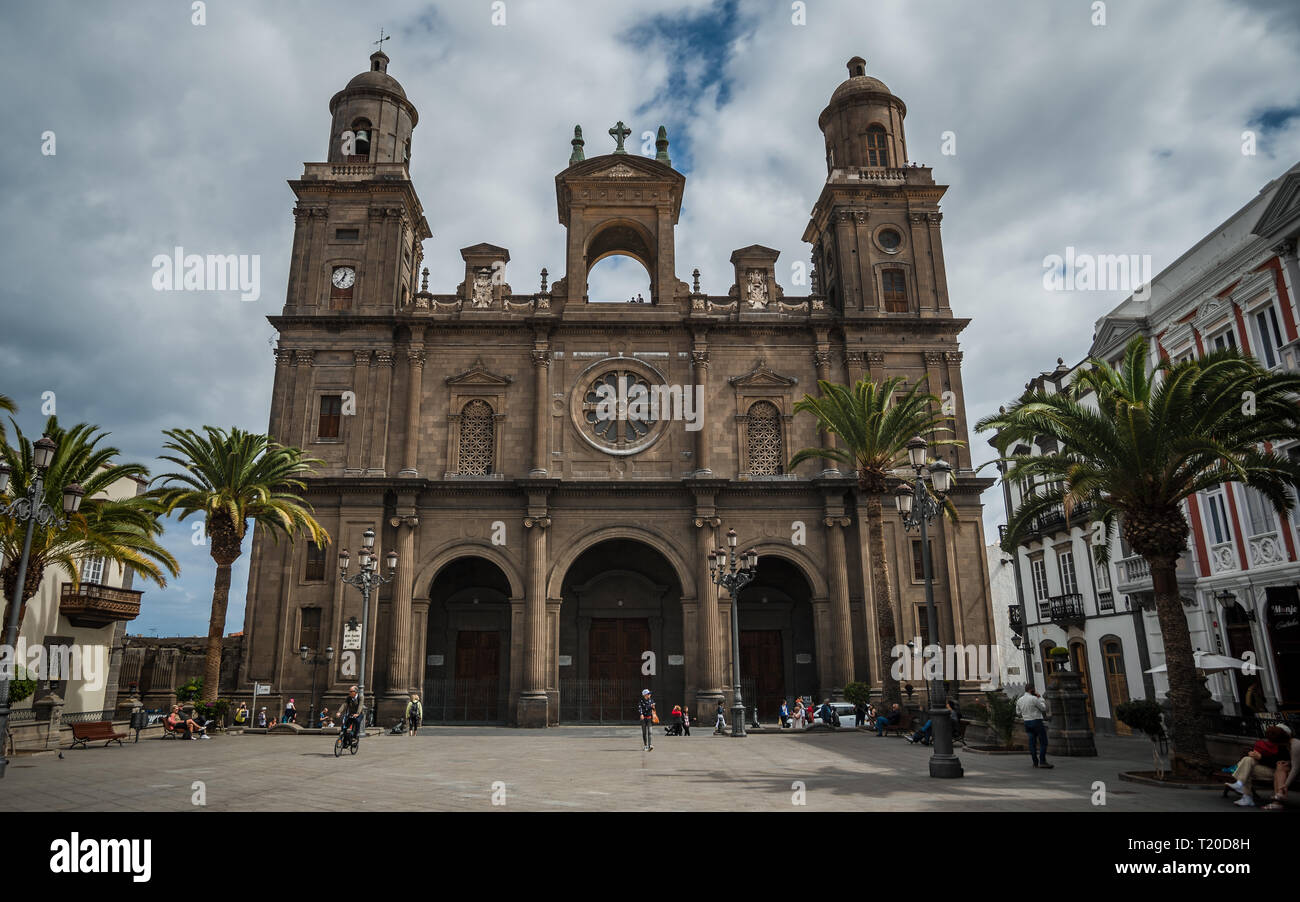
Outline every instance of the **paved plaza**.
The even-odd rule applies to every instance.
[[[985,755],[957,748],[966,770],[963,780],[934,780],[928,776],[929,749],[864,731],[794,734],[769,731],[740,740],[699,731],[690,737],[659,737],[652,753],[642,751],[638,726],[577,726],[538,730],[480,727],[429,727],[415,737],[370,734],[355,757],[334,758],[330,736],[226,735],[207,741],[165,741],[143,735],[139,744],[16,757],[0,785],[0,811],[196,811],[194,781],[201,781],[207,810],[238,811],[366,810],[511,811],[882,811],[915,810],[976,811],[1218,811],[1227,816],[1251,816],[1211,791],[1159,788],[1119,780],[1120,770],[1151,769],[1150,744],[1144,739],[1098,737],[1099,758],[1056,758],[1054,770],[1034,770],[1025,755]],[[1105,782],[1106,805],[1093,806],[1094,781]],[[803,783],[805,805],[796,805],[797,783]]]

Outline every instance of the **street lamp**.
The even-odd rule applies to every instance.
[[[316,711],[315,707],[316,697],[317,676],[319,665],[323,660],[327,663],[332,662],[334,655],[334,647],[327,646],[323,656],[305,645],[301,645],[299,650],[302,663],[312,662],[313,666],[313,673],[311,697],[311,703],[308,721],[308,726],[314,726],[316,722]]]
[[[927,465],[927,443],[921,436],[915,436],[907,444],[909,462],[914,471],[914,476],[910,483],[904,479],[895,492],[896,505],[905,530],[919,528],[921,544],[928,630],[932,643],[938,636],[937,618],[933,593],[932,566],[929,545],[928,524],[942,511],[942,502],[953,483],[951,466],[941,459]],[[959,758],[953,753],[951,720],[945,705],[946,693],[942,677],[932,682],[929,694],[930,718],[934,741],[934,751],[930,760],[930,776],[942,778],[957,778],[964,774]]]
[[[25,537],[16,575],[16,584],[5,627],[4,643],[9,649],[16,648],[23,594],[35,526],[65,528],[67,524],[65,517],[77,513],[85,492],[79,484],[71,483],[62,490],[62,516],[44,501],[44,476],[53,459],[56,445],[48,436],[42,436],[32,447],[33,477],[24,497],[17,498],[6,504],[0,504],[0,515],[26,524]],[[4,776],[8,761],[3,755],[10,713],[9,702],[11,676],[0,672],[0,779]],[[0,463],[0,495],[7,495],[12,472],[6,463]],[[12,677],[16,678],[16,664]]]
[[[731,598],[733,695],[732,718],[732,736],[742,738],[746,735],[744,726],[745,708],[742,698],[740,668],[738,592],[755,578],[759,554],[753,549],[737,554],[738,537],[734,529],[729,528],[727,534],[727,548],[723,550],[716,549],[709,552],[708,559],[712,581],[717,585],[727,590]]]
[[[359,736],[365,737],[364,683],[366,672],[366,643],[370,595],[381,585],[391,582],[395,577],[398,557],[395,551],[390,551],[386,557],[388,576],[381,576],[378,570],[378,559],[373,553],[375,534],[373,528],[368,528],[363,535],[363,544],[359,554],[359,573],[350,577],[346,575],[350,562],[350,555],[346,549],[340,550],[340,580],[361,590],[363,597],[362,630],[360,654],[360,673],[357,686],[360,709]]]

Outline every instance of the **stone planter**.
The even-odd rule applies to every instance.
[[[1087,698],[1081,687],[1082,675],[1072,671],[1059,671],[1048,677],[1048,687],[1044,695],[1049,710],[1048,729],[1048,742],[1049,754],[1060,756],[1097,756],[1094,734],[1089,725],[1087,709]]]
[[[996,732],[988,722],[980,721],[967,721],[965,728],[965,741],[967,745],[978,745],[985,746],[999,744],[999,739]]]

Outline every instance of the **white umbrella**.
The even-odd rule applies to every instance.
[[[1236,669],[1242,669],[1245,663],[1242,659],[1200,651],[1194,654],[1196,668],[1207,673],[1219,672]],[[1163,664],[1144,671],[1148,673],[1162,673],[1167,671],[1167,666]]]

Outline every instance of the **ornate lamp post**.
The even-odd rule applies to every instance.
[[[359,572],[353,576],[346,576],[351,558],[346,548],[339,551],[340,567],[340,580],[361,590],[363,597],[362,632],[360,654],[360,669],[357,685],[361,708],[358,735],[364,738],[366,714],[364,705],[366,665],[366,647],[370,592],[377,591],[379,586],[394,581],[398,558],[396,551],[390,551],[386,556],[388,576],[381,576],[378,570],[378,559],[373,553],[375,534],[373,528],[368,528],[363,535],[363,546],[359,554]]]
[[[921,544],[928,630],[931,644],[938,639],[937,617],[934,600],[928,525],[942,510],[941,502],[952,486],[952,468],[941,459],[927,466],[927,442],[919,436],[915,436],[907,444],[909,460],[915,474],[910,484],[905,480],[895,492],[896,505],[905,529],[910,531],[919,527]],[[964,774],[959,758],[953,754],[951,719],[945,705],[946,694],[941,673],[939,679],[932,681],[929,693],[929,712],[934,741],[934,751],[930,760],[930,776],[940,778],[957,778]]]
[[[0,507],[0,515],[26,524],[25,538],[16,576],[17,580],[5,627],[4,642],[11,649],[16,647],[20,624],[19,620],[26,577],[35,526],[66,528],[66,519],[44,502],[44,476],[52,461],[56,448],[55,443],[46,435],[32,445],[33,478],[24,497],[20,497]],[[17,676],[15,662],[13,675],[0,672],[0,779],[4,776],[8,762],[2,753],[6,743],[9,714],[10,681]],[[71,483],[63,489],[63,515],[70,516],[78,510],[84,491],[78,483]],[[11,471],[7,464],[0,463],[0,497],[8,494]]]
[[[738,602],[738,592],[755,578],[758,558],[757,552],[752,549],[737,555],[737,534],[733,528],[727,531],[727,549],[710,551],[708,558],[713,583],[727,590],[731,598],[732,667],[733,677],[732,736],[742,738],[746,735],[744,726],[745,712],[741,689]]]
[[[301,660],[305,663],[311,662],[313,666],[313,675],[311,697],[311,703],[308,722],[308,726],[314,726],[316,721],[316,710],[315,706],[316,696],[317,677],[319,666],[322,661],[332,662],[334,655],[334,647],[327,646],[323,656],[305,645],[301,645],[299,650]]]

